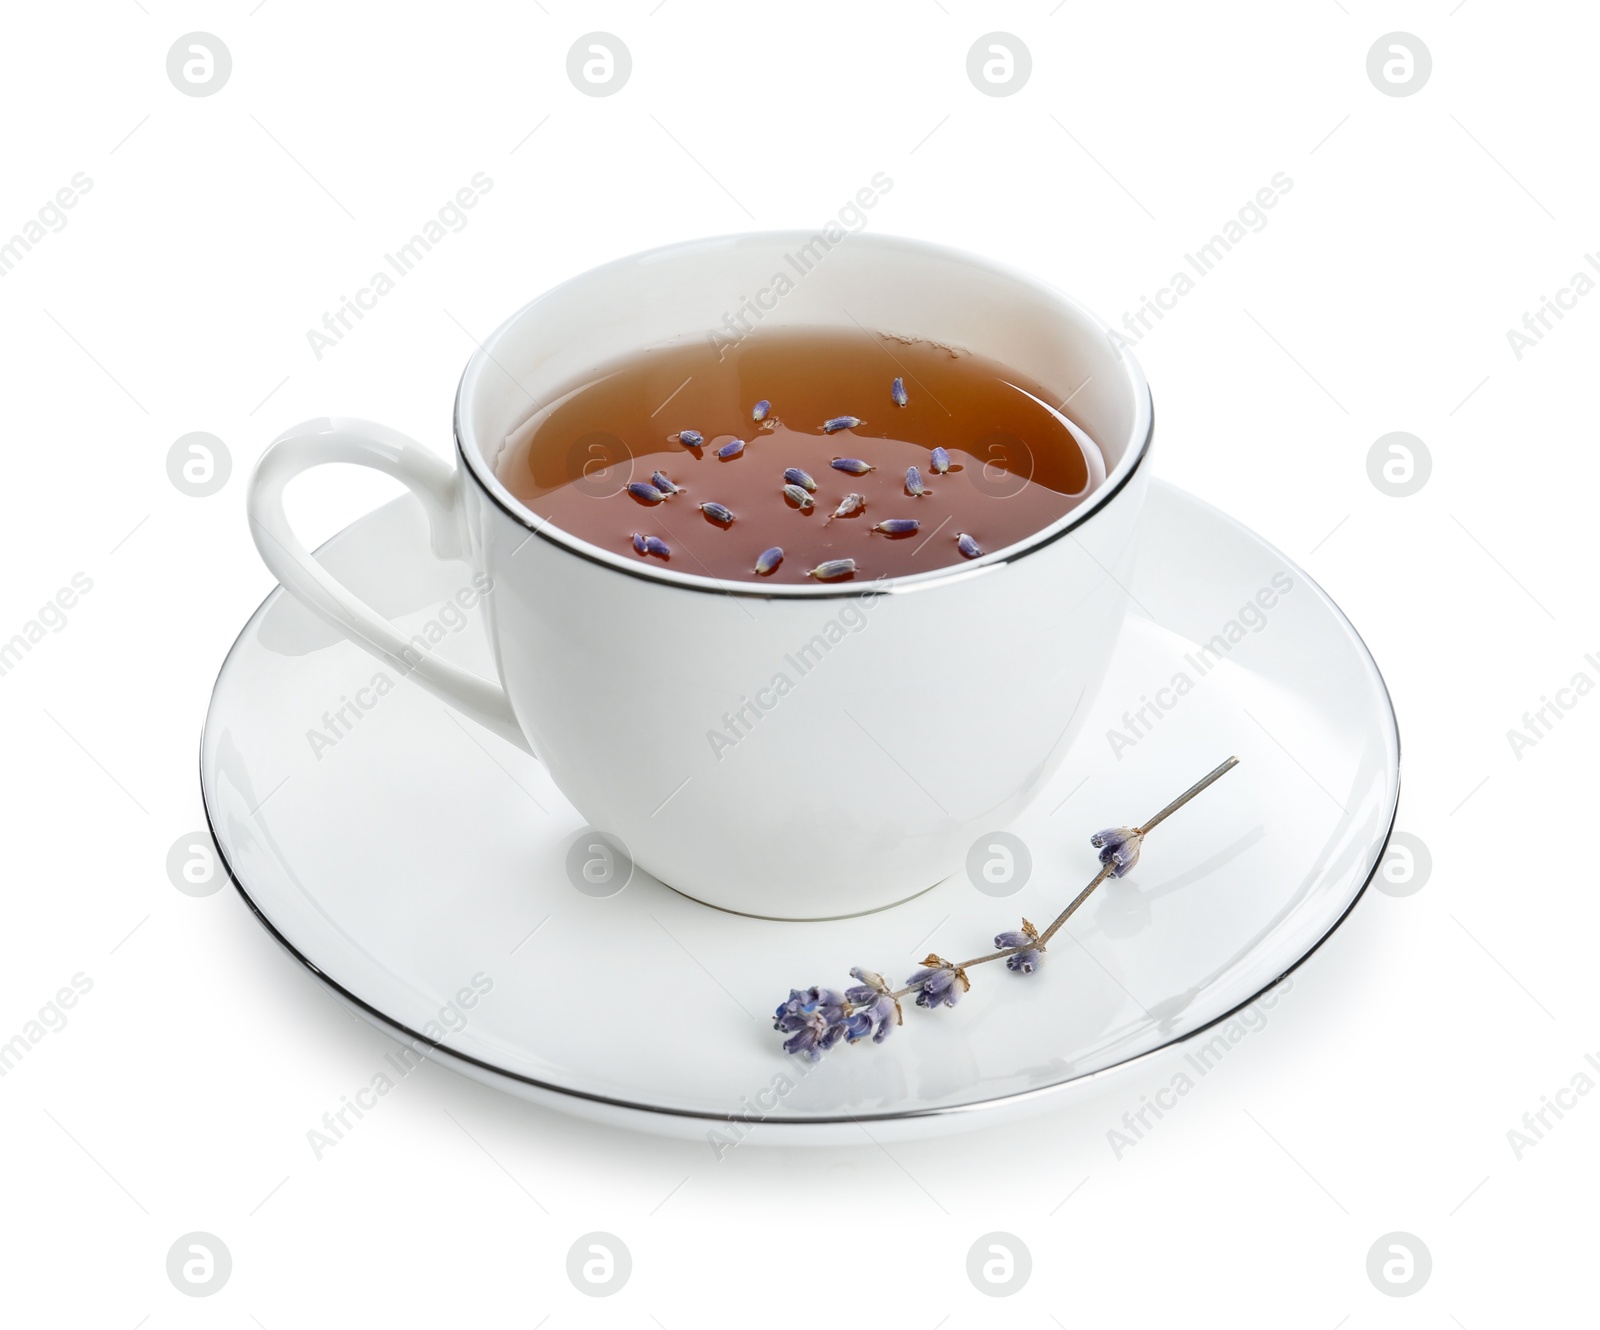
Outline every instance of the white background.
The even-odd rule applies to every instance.
[[[1594,1216],[1577,1183],[1600,1163],[1600,1095],[1587,1096],[1519,1160],[1506,1135],[1600,1051],[1594,991],[1593,746],[1600,699],[1587,697],[1519,760],[1506,733],[1600,651],[1592,583],[1597,436],[1586,381],[1600,337],[1600,297],[1578,306],[1519,362],[1505,336],[1600,245],[1600,198],[1591,174],[1600,24],[1588,6],[1478,0],[1185,4],[911,2],[826,7],[704,3],[430,5],[104,2],[7,7],[0,57],[0,239],[19,229],[80,170],[94,187],[0,282],[4,487],[0,639],[16,631],[77,572],[94,588],[0,683],[6,900],[0,938],[0,1040],[17,1033],[76,972],[94,982],[68,1019],[1,1079],[0,1320],[20,1325],[493,1325],[1160,1324],[1495,1326],[1591,1318]],[[1078,296],[1116,323],[1279,171],[1294,190],[1137,348],[1157,399],[1158,472],[1248,522],[1321,581],[1365,635],[1393,690],[1405,745],[1401,826],[1432,850],[1431,880],[1403,899],[1371,891],[1257,1034],[1120,1159],[1106,1134],[1153,1086],[1131,1073],[1077,1111],[941,1142],[789,1153],[750,1143],[719,1164],[707,1149],[579,1124],[425,1066],[319,1162],[305,1132],[373,1073],[391,1041],[347,1015],[266,937],[231,890],[194,900],[168,882],[168,846],[202,824],[194,758],[210,682],[236,631],[271,586],[245,531],[243,481],[269,439],[293,421],[328,413],[374,416],[446,452],[451,392],[475,339],[539,291],[598,262],[678,238],[760,227],[820,226],[879,170],[895,181],[870,225],[1003,258]],[[495,188],[394,293],[319,362],[305,334],[478,171]],[[633,1253],[632,1281],[610,1299],[582,1298],[563,1272],[567,1247],[589,1229],[618,1234]],[[593,29],[618,34],[633,54],[632,80],[614,97],[580,96],[564,73],[568,47]],[[1017,1234],[1035,1257],[1028,1287],[993,1301],[967,1281],[966,1250],[990,1229]],[[221,1236],[235,1267],[218,1295],[190,1300],[167,1281],[166,1250],[191,1229]],[[1034,73],[1014,97],[980,96],[965,74],[968,47],[995,28],[1028,44]],[[213,32],[232,50],[232,78],[213,97],[180,96],[164,71],[176,37]],[[1366,1277],[1368,1247],[1394,1229],[1426,1242],[1434,1274],[1414,1297],[1386,1298]],[[167,480],[168,448],[197,429],[225,440],[234,472],[215,497],[189,498]],[[1432,50],[1432,79],[1413,97],[1381,96],[1365,73],[1369,46],[1400,29]],[[1393,499],[1368,480],[1368,448],[1395,429],[1425,440],[1434,472],[1419,494]],[[323,539],[386,494],[380,483],[327,475],[299,501],[304,534]]]

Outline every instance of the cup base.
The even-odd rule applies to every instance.
[[[820,924],[863,918],[893,910],[925,895],[946,880],[947,875],[892,902],[856,912],[824,916],[795,916],[741,911],[702,900],[692,892],[666,882],[660,883],[674,894],[699,906],[738,918],[772,922],[803,924],[813,923]]]

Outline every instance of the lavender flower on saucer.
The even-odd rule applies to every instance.
[[[832,990],[813,987],[806,990],[791,990],[789,998],[776,1009],[774,1025],[776,1029],[791,1036],[783,1045],[785,1051],[814,1061],[846,1035],[847,998]]]
[[[1089,839],[1100,860],[1100,870],[1042,933],[1024,917],[1018,930],[1001,931],[992,938],[995,951],[956,963],[931,952],[900,988],[893,988],[881,974],[857,966],[849,972],[858,982],[841,993],[825,988],[794,989],[775,1011],[774,1029],[787,1035],[783,1050],[814,1062],[842,1040],[853,1044],[869,1036],[879,1044],[904,1020],[900,999],[912,995],[917,1006],[930,1010],[954,1006],[971,987],[967,972],[971,967],[1003,959],[1011,972],[1030,976],[1040,967],[1049,942],[1079,907],[1107,878],[1124,878],[1138,862],[1144,838],[1156,826],[1237,765],[1237,757],[1229,758],[1140,826],[1110,828],[1096,833]],[[823,566],[812,573],[824,576]]]
[[[1024,917],[1021,930],[1002,932],[994,937],[995,947],[1011,952],[1006,958],[1007,968],[1018,973],[1031,974],[1042,961],[1042,948],[1038,946],[1039,934],[1032,924]]]
[[[1137,864],[1143,837],[1140,831],[1124,827],[1102,830],[1091,837],[1091,845],[1100,851],[1100,862],[1111,867],[1113,876],[1121,878]]]
[[[970,990],[970,982],[963,967],[947,961],[935,954],[930,954],[923,962],[923,968],[916,970],[906,981],[908,989],[916,992],[916,1005],[933,1010],[941,1006],[955,1006],[961,994]]]

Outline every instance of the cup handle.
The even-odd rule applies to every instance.
[[[369,467],[401,481],[419,498],[427,514],[433,551],[440,558],[462,557],[467,547],[459,474],[453,467],[403,434],[376,423],[351,418],[320,418],[292,427],[274,440],[255,468],[246,498],[250,529],[260,556],[285,590],[355,642],[447,703],[524,751],[531,752],[501,683],[484,679],[433,654],[420,655],[409,644],[409,638],[329,574],[293,533],[282,502],[285,485],[300,473],[324,464],[349,463]]]

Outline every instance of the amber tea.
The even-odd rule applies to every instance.
[[[983,356],[928,341],[848,329],[757,331],[732,348],[698,344],[645,351],[599,369],[537,414],[511,439],[495,467],[502,483],[529,510],[576,537],[649,565],[729,580],[772,583],[863,582],[948,567],[1005,548],[1052,524],[1086,499],[1106,477],[1104,457],[1056,394]]]

